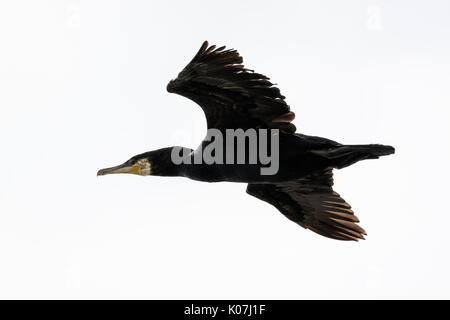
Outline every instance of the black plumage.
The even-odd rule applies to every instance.
[[[328,139],[295,133],[297,128],[291,123],[295,116],[278,88],[271,83],[268,77],[245,68],[241,57],[236,50],[212,47],[205,41],[198,52],[188,65],[167,86],[168,91],[187,97],[200,105],[206,116],[208,129],[216,129],[224,133],[228,129],[279,129],[279,169],[275,175],[261,175],[260,170],[263,164],[216,164],[173,163],[171,156],[176,147],[170,147],[141,154],[133,157],[122,165],[100,170],[97,175],[116,173],[131,173],[143,175],[182,176],[201,181],[212,182],[224,181],[248,183],[247,193],[271,204],[292,221],[321,235],[338,240],[355,240],[362,239],[366,232],[356,224],[358,220],[348,204],[333,189],[333,168],[343,168],[361,160],[376,158],[394,153],[394,147],[381,145],[344,145]],[[191,159],[213,141],[207,137],[196,150],[184,149]]]
[[[208,48],[208,43],[205,41],[199,51],[188,65],[181,71],[176,79],[169,82],[166,90],[184,96],[198,103],[205,112],[208,128],[224,129],[235,128],[275,128],[287,133],[293,133],[296,129],[294,125],[290,123],[295,116],[286,103],[278,88],[274,87],[266,76],[245,68],[242,64],[243,60],[236,50],[225,50],[225,46],[217,49],[213,46]]]

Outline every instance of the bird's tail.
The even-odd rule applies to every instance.
[[[366,145],[343,145],[334,147],[330,149],[324,150],[319,150],[311,151],[314,153],[330,160],[332,166],[338,169],[344,168],[357,162],[362,160],[369,159],[376,159],[382,156],[393,154],[396,150],[391,146],[382,145],[376,144],[370,144]]]

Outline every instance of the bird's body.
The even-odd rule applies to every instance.
[[[216,181],[225,181],[251,183],[280,182],[301,178],[310,173],[320,169],[326,167],[325,159],[310,152],[315,149],[325,149],[331,146],[331,141],[329,145],[323,140],[298,134],[292,134],[280,133],[279,138],[279,168],[276,174],[270,175],[261,175],[260,169],[265,166],[259,163],[255,164],[240,164],[207,165],[212,175],[207,180],[214,177]],[[186,169],[187,177],[195,179],[201,170],[207,170],[204,164],[200,169],[195,165],[191,165]]]
[[[360,160],[377,158],[395,152],[393,147],[375,144],[371,145],[346,145],[324,138],[304,135],[295,132],[296,128],[291,122],[294,116],[279,90],[264,76],[244,68],[242,64],[242,59],[235,50],[216,49],[205,42],[195,57],[167,87],[168,91],[182,95],[198,103],[205,112],[208,126],[208,135],[196,150],[179,147],[170,147],[141,154],[133,157],[120,166],[99,170],[98,175],[113,173],[133,173],[143,175],[179,176],[206,182],[218,182],[222,181],[248,183],[247,190],[249,194],[273,205],[288,218],[306,228],[327,237],[342,240],[352,240],[363,239],[364,230],[356,224],[358,220],[346,202],[333,190],[332,169],[346,167]],[[240,133],[256,133],[254,139],[244,135],[243,144],[232,144],[231,149],[227,138],[230,130]],[[210,159],[202,159],[207,149],[215,151],[209,153]],[[258,133],[268,133],[272,135],[263,139]],[[239,152],[243,150],[243,157],[239,162]],[[210,137],[211,132],[219,136]],[[262,156],[270,154],[270,158]]]

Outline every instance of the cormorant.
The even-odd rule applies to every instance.
[[[355,223],[359,222],[351,209],[350,205],[333,190],[333,169],[341,169],[364,159],[373,159],[394,153],[395,149],[389,146],[375,144],[363,145],[344,145],[328,139],[296,133],[296,127],[291,123],[295,116],[278,89],[270,82],[268,77],[248,69],[244,68],[242,58],[236,50],[223,47],[209,46],[206,40],[190,63],[181,71],[176,79],[169,81],[166,91],[187,97],[200,105],[206,115],[208,131],[226,134],[227,130],[259,130],[264,129],[274,131],[278,142],[278,167],[276,173],[265,175],[259,170],[267,164],[260,161],[256,163],[223,163],[219,161],[212,163],[190,161],[174,162],[173,155],[185,152],[183,160],[194,158],[216,140],[208,135],[196,150],[178,147],[170,147],[144,153],[134,156],[119,166],[99,170],[97,176],[116,173],[128,173],[141,175],[180,176],[207,182],[229,181],[247,183],[247,193],[271,204],[292,221],[323,236],[340,240],[353,240],[364,239],[365,231]],[[266,139],[267,145],[274,145],[273,140]],[[245,155],[247,160],[251,151],[246,149]],[[225,152],[239,151],[235,147]],[[230,157],[235,160],[235,154]]]

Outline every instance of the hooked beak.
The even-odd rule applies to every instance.
[[[97,172],[97,176],[99,176],[111,174],[125,173],[130,174],[135,174],[139,175],[140,168],[139,164],[129,165],[126,161],[125,163],[114,167],[106,168],[102,169]]]

